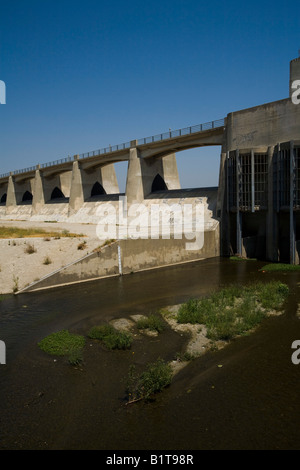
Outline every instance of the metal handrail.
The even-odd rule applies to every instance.
[[[213,121],[188,127],[167,132],[144,138],[138,140],[138,145],[145,145],[150,143],[157,142],[174,138],[182,136],[200,132],[217,128],[225,126],[225,118]]]
[[[31,166],[33,167],[24,168],[26,169],[16,170],[11,173],[14,175],[15,175],[23,173],[25,173],[29,172],[34,171],[36,170],[36,166]]]
[[[66,163],[71,161],[73,160],[72,157],[68,156],[68,157],[57,160],[54,161],[41,164],[40,167],[43,168],[54,166],[60,164]]]
[[[111,146],[97,150],[92,151],[81,154],[79,156],[80,159],[83,159],[108,153],[112,153],[113,152],[122,150],[129,149],[131,145],[130,142],[126,142],[126,143],[119,144],[117,145]]]
[[[180,129],[159,134],[143,138],[137,140],[137,145],[140,146],[152,143],[166,140],[187,135],[218,128],[225,126],[225,118],[221,119]],[[132,146],[130,142],[124,143],[80,154],[78,159],[83,159],[128,149]],[[46,168],[73,161],[73,157],[67,156],[69,157],[41,164],[39,168]],[[15,171],[11,173],[14,175],[24,173],[35,170],[37,166]],[[10,173],[5,173],[0,176],[2,178],[10,176]]]

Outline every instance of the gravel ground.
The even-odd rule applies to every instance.
[[[66,230],[77,235],[74,237],[65,237],[57,238],[53,237],[31,238],[0,239],[0,294],[12,293],[16,289],[18,290],[62,267],[81,258],[92,251],[103,243],[96,235],[96,226],[92,225],[59,223],[46,223],[19,221],[0,221],[0,226],[9,226],[21,228],[40,228],[47,231],[51,231],[60,232]],[[33,253],[28,253],[26,249],[31,245],[35,248]],[[86,242],[81,250],[77,247],[84,242]]]

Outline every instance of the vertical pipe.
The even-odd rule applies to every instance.
[[[118,246],[118,261],[119,271],[119,275],[121,276],[123,275],[122,264],[122,259],[120,243],[119,241]]]
[[[268,147],[268,164],[267,187],[267,206],[266,229],[266,251],[267,259],[273,262],[278,262],[278,248],[277,223],[276,202],[274,196],[274,190],[275,178],[277,174],[274,170],[276,150],[272,147]]]
[[[251,149],[251,212],[254,213],[255,211],[255,207],[254,209],[255,203],[255,174],[254,155],[254,151],[255,150]]]
[[[236,234],[237,254],[240,255],[242,254],[242,245],[241,224],[240,203],[240,179],[241,173],[240,160],[239,151],[237,148],[236,153],[236,206],[237,210],[236,219]]]
[[[294,185],[295,171],[294,173],[295,168],[294,145],[293,140],[290,143],[290,192],[289,197],[290,195],[289,213],[290,217],[289,218],[289,225],[290,225],[289,229],[290,251],[290,264],[295,264],[295,235],[294,200]]]
[[[277,208],[276,206],[277,213],[279,212],[280,208],[280,160],[281,162],[280,155],[280,144],[277,145],[276,164],[276,179],[277,183],[276,196],[276,200]]]
[[[226,179],[226,200],[227,214],[229,214],[229,178],[229,153],[227,150],[226,155],[226,165],[225,169]]]

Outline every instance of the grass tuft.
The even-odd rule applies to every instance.
[[[288,286],[280,282],[274,281],[266,284],[258,283],[248,287],[231,286],[214,293],[210,296],[202,299],[191,299],[180,307],[177,316],[178,323],[202,324],[206,326],[207,332],[207,337],[212,340],[229,340],[238,335],[246,334],[250,330],[259,324],[266,315],[272,311],[277,311],[281,309],[283,304],[289,293]]]
[[[88,333],[88,337],[92,339],[100,340],[108,349],[118,349],[122,350],[129,349],[132,343],[132,337],[129,333],[119,331],[110,325],[105,324],[103,325],[95,326],[90,329]]]
[[[133,364],[129,370],[127,381],[127,388],[128,404],[143,399],[149,399],[152,395],[161,391],[171,383],[172,377],[172,370],[170,365],[161,359],[158,359],[156,362],[148,364],[146,370],[140,374],[136,374],[136,368]]]
[[[161,317],[158,315],[154,314],[150,314],[148,317],[144,317],[139,319],[137,322],[137,328],[140,329],[148,329],[152,331],[157,331],[155,332],[161,333],[165,328],[165,324]]]
[[[36,252],[36,250],[33,244],[27,243],[26,246],[25,251],[24,249],[25,253],[29,254],[32,254]]]
[[[75,350],[77,352],[82,351],[85,344],[85,339],[82,335],[70,334],[68,330],[62,330],[58,332],[53,333],[46,337],[38,343],[39,348],[50,355],[65,356],[74,354]]]
[[[46,238],[52,237],[56,237],[60,236],[65,237],[78,237],[78,234],[71,233],[66,230],[59,232],[58,231],[54,232],[49,232],[45,230],[37,228],[26,228],[28,229],[22,228],[12,227],[0,226],[0,239],[28,238],[35,237],[43,237],[41,238],[48,237]]]
[[[270,272],[274,272],[293,271],[300,271],[300,265],[295,265],[280,263],[272,263],[264,266],[259,270],[261,271]]]

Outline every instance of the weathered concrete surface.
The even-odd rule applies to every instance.
[[[299,140],[300,110],[300,106],[295,106],[289,98],[283,100],[274,102],[232,113],[227,116],[227,151],[238,149],[244,149],[261,148],[261,151],[267,151],[268,147],[276,144],[293,140]]]
[[[204,205],[204,241],[203,246],[193,245],[192,249],[187,249],[187,243],[195,243],[195,232],[193,239],[187,239],[183,233],[181,239],[175,239],[171,231],[170,238],[164,239],[161,236],[157,239],[146,238],[128,239],[122,239],[107,246],[103,246],[101,250],[90,254],[81,259],[74,262],[51,274],[25,289],[29,291],[96,279],[150,269],[208,258],[220,256],[220,244],[219,223],[215,216],[217,196],[217,188],[199,190],[175,190],[169,193],[165,191],[156,194],[144,201],[143,208],[145,215],[152,204],[172,205],[177,203],[179,206],[187,203],[195,205],[200,204]],[[103,241],[99,241],[99,245],[104,242],[105,235]],[[71,230],[72,224],[68,224]],[[170,193],[173,197],[169,198]]]
[[[134,240],[123,240],[104,247],[100,251],[87,255],[83,258],[55,272],[25,288],[22,292],[38,290],[56,287],[79,282],[94,280],[111,276],[119,276],[120,274],[128,274],[140,271],[209,258],[215,257],[219,256],[219,230],[212,230],[205,232],[204,237],[205,241],[202,249],[194,251],[186,251],[186,240],[161,240],[142,239]],[[119,255],[118,246],[120,246],[121,260],[121,273],[120,272]]]

